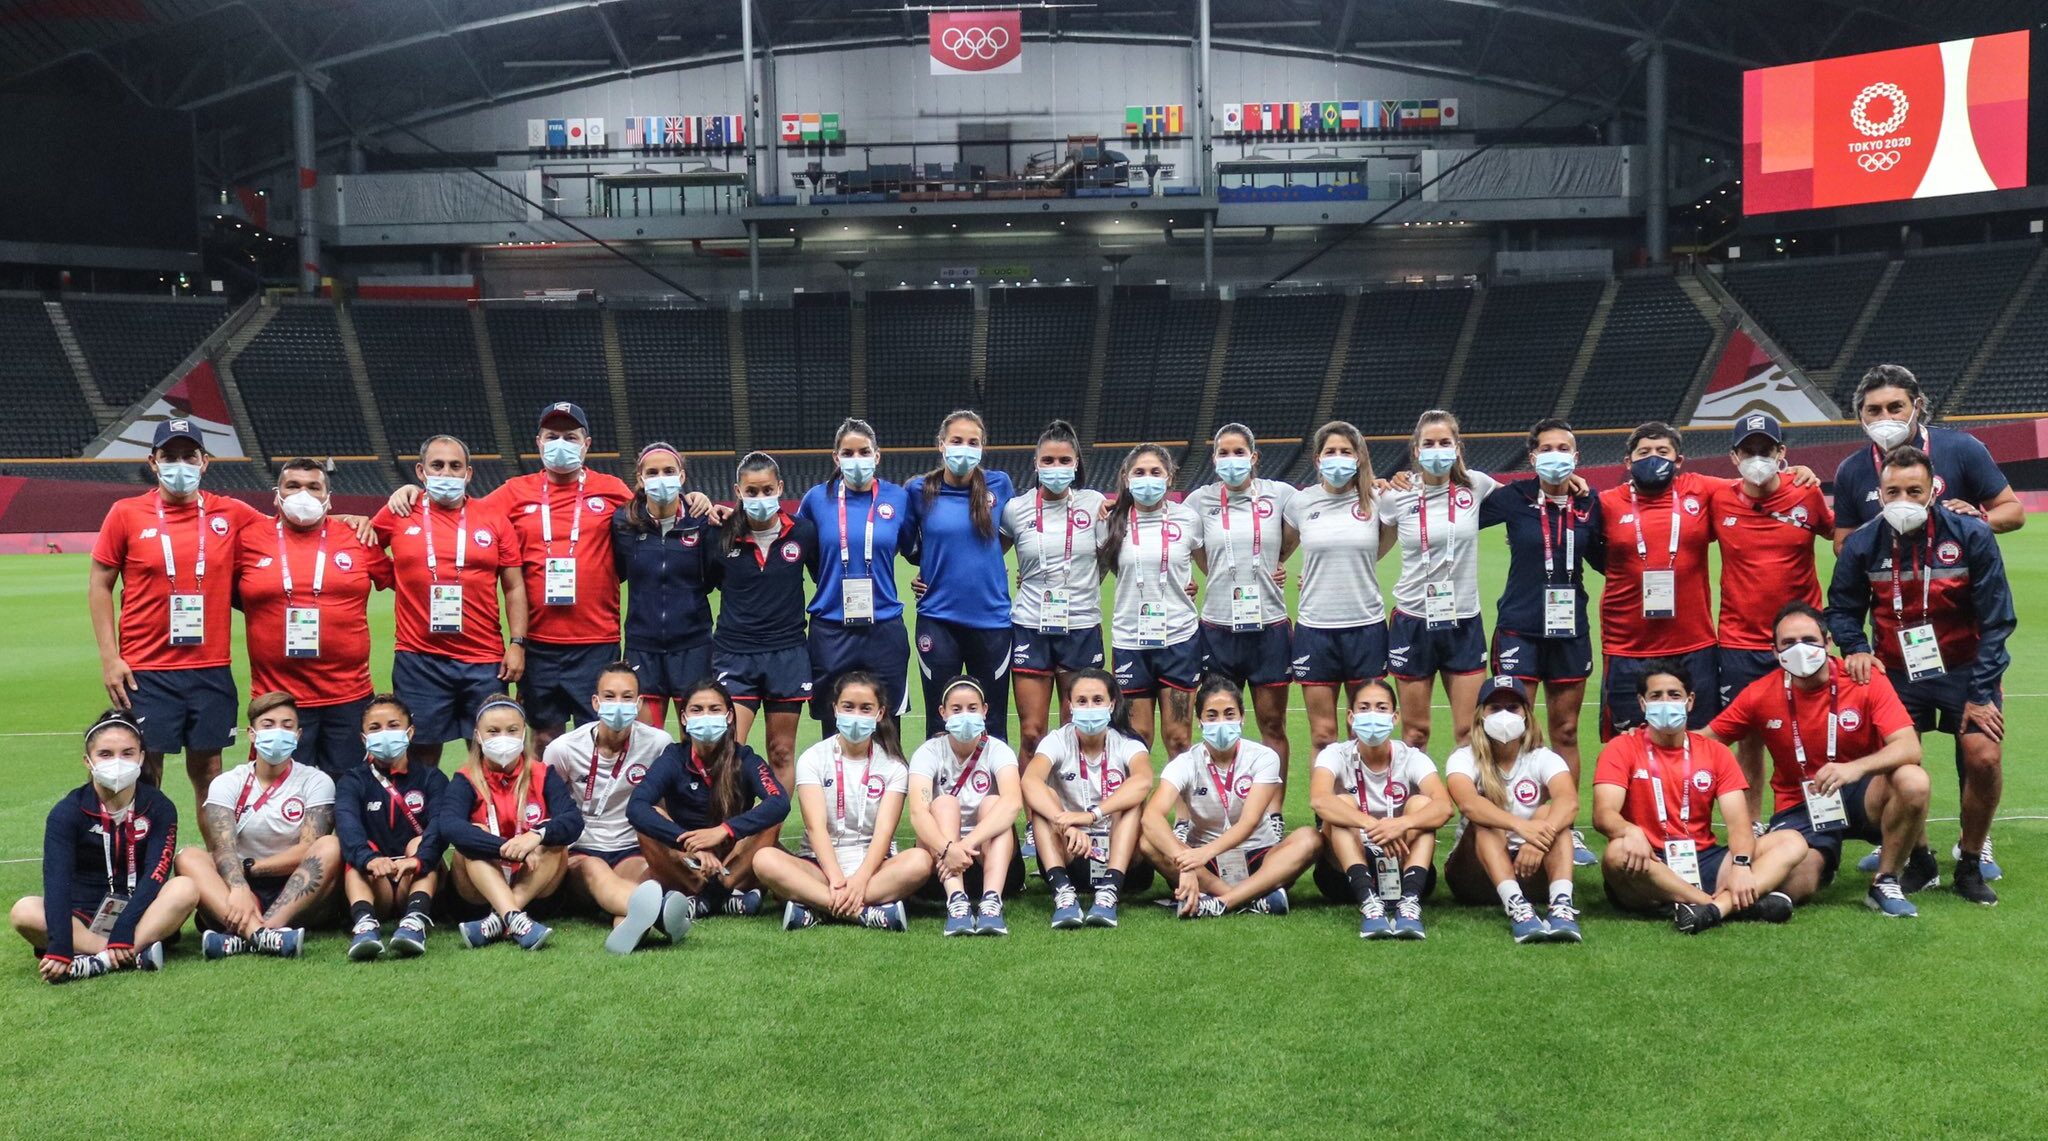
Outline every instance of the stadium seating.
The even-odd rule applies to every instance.
[[[70,297],[63,307],[105,402],[121,410],[144,397],[222,323],[228,313],[224,302],[206,299],[186,300]]]
[[[1419,414],[1435,405],[1474,293],[1465,289],[1416,289],[1368,292],[1362,295],[1345,365],[1339,379],[1334,416],[1349,421],[1367,435],[1410,433]]]
[[[330,483],[332,492],[338,494],[384,496],[401,483],[413,481],[413,473],[411,464],[395,465],[392,460],[378,459],[374,460],[337,461],[331,466]]]
[[[686,450],[731,450],[734,445],[725,312],[706,309],[615,309],[615,313],[637,447],[660,439]]]
[[[2032,242],[1942,249],[1909,255],[1848,366],[1837,376],[1836,401],[1847,410],[1860,377],[1872,365],[1889,362],[1904,364],[1915,372],[1932,406],[1940,411],[1949,389],[1959,377],[2040,248]]]
[[[268,455],[369,455],[372,447],[343,351],[333,307],[323,303],[287,303],[277,309],[273,318],[232,363],[233,374],[251,416],[256,437]]]
[[[1266,434],[1296,437],[1314,430],[1312,420],[1333,345],[1345,298],[1332,294],[1291,295],[1266,292],[1242,297],[1235,302],[1230,343],[1217,402],[1216,423],[1243,422]]]
[[[1595,418],[1602,424],[1617,425],[1677,417],[1702,358],[1714,339],[1714,330],[1672,277],[1662,275],[1623,279],[1571,411],[1572,420]],[[1526,426],[1545,413],[1539,412],[1520,423],[1492,424],[1503,430]]]
[[[827,481],[835,473],[836,463],[831,453],[813,452],[791,454],[785,453],[776,455],[784,483],[786,499],[800,500],[811,487]],[[907,464],[897,471],[893,462],[883,476],[897,482],[907,479],[915,471]]]
[[[568,305],[519,303],[486,307],[486,320],[507,414],[515,439],[529,441],[540,411],[550,403],[564,400],[576,403],[585,411],[599,449],[610,449],[618,444],[603,345],[602,314],[595,308]]]
[[[872,293],[867,298],[866,389],[870,422],[881,436],[882,447],[929,449],[943,417],[952,410],[974,407],[977,402],[972,383],[973,293],[966,290],[892,290]]]
[[[84,481],[129,484],[138,488],[154,484],[147,462],[140,460],[102,461],[79,462],[56,460],[43,461],[10,459],[0,461],[0,476],[14,476],[39,479]]]
[[[994,289],[989,292],[987,360],[987,395],[982,407],[993,443],[1033,444],[1047,421],[1058,415],[1078,424],[1084,404],[1098,304],[1096,290],[1084,287]]]
[[[1799,366],[1811,370],[1828,368],[1839,354],[1844,341],[1884,271],[1886,261],[1880,254],[1850,258],[1805,259],[1731,265],[1724,283],[1761,326]]]
[[[1954,414],[1987,413],[2009,411],[2048,412],[2048,287],[2037,284],[2029,304],[2018,313],[1968,392],[1961,397],[1960,406],[1947,410]]]
[[[395,450],[411,455],[428,436],[445,433],[463,440],[474,450],[491,450],[498,446],[490,419],[470,316],[465,306],[429,303],[394,304],[360,303],[350,309],[358,340],[388,437]]]
[[[1552,413],[1605,286],[1603,282],[1590,280],[1502,286],[1489,291],[1453,406],[1464,432],[1525,430],[1534,421]],[[1412,421],[1399,430],[1413,429]]]
[[[77,456],[100,430],[64,356],[54,327],[41,301],[30,298],[0,298],[0,391],[8,395],[15,419],[14,427],[31,453],[53,456]]]
[[[743,315],[753,447],[769,451],[830,446],[832,434],[850,412],[850,302],[846,294],[799,294],[790,309],[749,308]]]
[[[1194,430],[1220,309],[1214,298],[1173,300],[1165,287],[1128,287],[1117,290],[1111,316],[1112,323],[1096,439],[1110,442],[1185,441]],[[1165,398],[1166,393],[1185,394],[1185,398]]]

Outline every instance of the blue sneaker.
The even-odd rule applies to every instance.
[[[504,936],[505,930],[503,920],[494,912],[480,919],[464,922],[459,925],[459,930],[468,946],[475,948],[480,948]]]
[[[750,917],[758,915],[762,906],[763,894],[759,888],[730,894],[722,906],[721,914],[732,916]]]
[[[627,911],[612,928],[605,940],[604,947],[608,952],[618,955],[628,954],[637,947],[641,940],[662,916],[664,891],[658,883],[648,880],[637,884],[629,895]],[[525,946],[525,940],[521,938],[521,945]]]
[[[1857,862],[1856,866],[1857,870],[1867,873],[1873,873],[1877,871],[1880,865],[1882,850],[1882,846],[1875,847]]]
[[[1086,915],[1086,924],[1091,927],[1117,928],[1118,924],[1118,915],[1119,893],[1113,889],[1105,887],[1096,889],[1094,900]]]
[[[1866,906],[1888,918],[1918,917],[1917,908],[1907,899],[1898,879],[1893,876],[1878,876],[1873,882],[1865,897]]]
[[[1577,911],[1571,900],[1560,893],[1552,897],[1546,922],[1549,929],[1549,941],[1563,943],[1579,943],[1583,941],[1583,936],[1577,920]]]
[[[1511,926],[1511,934],[1516,944],[1547,942],[1551,935],[1551,929],[1544,919],[1537,916],[1532,907],[1526,899],[1518,896],[1513,904],[1506,906],[1505,910]]]
[[[523,950],[532,951],[539,950],[553,932],[549,926],[534,921],[523,911],[510,912],[504,922],[505,931]]]
[[[1383,901],[1375,894],[1369,896],[1360,906],[1361,920],[1359,934],[1361,938],[1370,940],[1395,938],[1396,933],[1394,928],[1387,918]]]
[[[2001,880],[2003,875],[2002,869],[1994,860],[1993,845],[1991,838],[1987,836],[1980,849],[1979,865],[1983,879],[1987,882]],[[1962,855],[1959,844],[1952,847],[1952,857],[1956,860],[1960,860]]]
[[[1422,940],[1427,937],[1421,918],[1421,905],[1418,896],[1404,895],[1397,904],[1393,921],[1394,934],[1398,938],[1406,940]]]
[[[1219,896],[1201,895],[1193,908],[1180,913],[1182,919],[1195,919],[1220,917],[1226,914],[1227,909]]]
[[[881,906],[869,906],[862,909],[858,921],[863,927],[894,932],[902,932],[907,930],[907,915],[905,906],[901,901]]]
[[[234,955],[245,953],[249,950],[249,945],[244,939],[218,931],[209,930],[203,933],[202,940],[203,957],[210,962]]]
[[[947,937],[972,935],[976,933],[976,925],[970,902],[964,893],[956,893],[947,900],[947,916],[943,925],[942,934]]]
[[[304,935],[303,928],[275,928],[260,930],[249,942],[250,949],[258,953],[283,958],[297,958],[302,948]]]
[[[134,966],[138,970],[148,972],[160,971],[163,967],[165,953],[163,944],[160,940],[142,948],[137,953]]]
[[[979,912],[975,919],[974,933],[978,935],[1007,936],[1009,932],[999,897],[985,896],[980,903]]]
[[[1243,908],[1246,913],[1279,915],[1289,914],[1289,901],[1284,888],[1276,888],[1265,896]]]
[[[819,920],[815,913],[805,906],[795,901],[786,901],[782,925],[782,929],[786,931],[805,929],[818,925]]]
[[[366,917],[357,923],[352,933],[347,955],[351,961],[366,961],[374,959],[382,954],[384,949],[379,922],[373,917]]]
[[[387,947],[386,953],[402,958],[416,957],[425,953],[428,928],[432,926],[431,918],[424,914],[413,910],[401,918]]]
[[[666,935],[672,944],[683,942],[693,925],[697,903],[693,897],[677,891],[665,891],[662,898],[661,916],[656,925],[657,930]]]
[[[1052,929],[1075,929],[1083,926],[1084,920],[1075,889],[1068,883],[1055,888],[1053,899],[1054,905],[1051,920]]]
[[[1597,855],[1586,845],[1583,832],[1577,828],[1571,830],[1571,836],[1573,847],[1573,865],[1581,867],[1595,865],[1598,861]]]

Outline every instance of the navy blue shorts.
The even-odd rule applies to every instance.
[[[132,671],[137,688],[130,693],[131,715],[142,722],[145,751],[164,754],[184,752],[210,753],[222,751],[234,742],[239,721],[239,701],[230,666],[190,669]]]
[[[347,771],[363,764],[365,757],[362,735],[362,719],[370,698],[355,701],[318,707],[299,706],[298,711],[300,741],[293,760],[314,766],[337,780]]]
[[[1529,636],[1498,628],[1493,636],[1491,657],[1493,673],[1516,677],[1526,683],[1544,682],[1566,684],[1585,681],[1591,676],[1593,652],[1590,635],[1569,638]]]
[[[1191,636],[1183,641],[1156,648],[1140,649],[1113,649],[1113,674],[1123,696],[1137,698],[1152,698],[1164,687],[1192,693],[1198,683],[1202,664],[1198,636]]]
[[[1958,736],[1967,733],[1982,733],[1974,726],[1964,729],[1964,707],[1969,701],[1969,674],[1967,670],[1954,671],[1920,682],[1905,680],[1902,674],[1890,675],[1901,702],[1913,720],[1917,731],[1922,734],[1937,732]],[[1993,697],[1993,704],[2002,709],[2004,697],[2001,692]]]
[[[1751,650],[1717,647],[1715,651],[1717,675],[1717,690],[1719,706],[1724,709],[1751,684],[1779,669],[1780,665],[1774,653],[1766,650]]]
[[[1104,642],[1100,625],[1082,629],[1050,633],[1023,626],[1012,626],[1011,669],[1013,673],[1034,676],[1047,676],[1073,673],[1086,668],[1101,668],[1105,661]]]
[[[901,616],[869,625],[850,626],[819,617],[812,617],[807,643],[813,683],[812,714],[819,722],[831,723],[831,688],[839,675],[857,668],[874,673],[889,691],[884,700],[899,716],[909,708],[908,682],[909,642]]]
[[[1603,739],[1609,739],[1644,724],[1641,706],[1635,687],[1649,665],[1664,657],[1626,657],[1607,655],[1602,684],[1603,718]],[[1682,664],[1690,677],[1695,699],[1688,725],[1693,730],[1704,729],[1720,710],[1716,648],[1709,647],[1689,653],[1669,656]]]
[[[415,746],[434,745],[470,738],[475,711],[489,696],[502,691],[504,683],[497,678],[497,666],[490,663],[468,663],[438,656],[400,650],[393,655],[392,690],[405,701],[413,714]]]
[[[559,727],[573,720],[580,724],[596,719],[591,700],[596,691],[598,678],[604,667],[619,658],[616,643],[574,644],[529,642],[526,647],[524,674],[519,684],[519,695],[531,727]]]
[[[289,882],[291,876],[267,876],[254,875],[246,877],[249,886],[258,901],[260,910],[267,913]]]
[[[1291,644],[1291,624],[1283,620],[1268,624],[1256,631],[1237,632],[1228,627],[1204,622],[1200,627],[1200,641],[1204,672],[1212,672],[1255,687],[1287,686],[1292,681]]]
[[[602,851],[571,847],[571,854],[586,856],[603,860],[610,867],[615,869],[621,862],[644,855],[642,851],[637,845],[635,847],[611,851]]]
[[[676,651],[655,651],[627,648],[622,658],[634,667],[643,698],[684,698],[689,686],[715,674],[712,646],[708,642]]]
[[[1406,680],[1430,679],[1441,673],[1468,675],[1484,673],[1487,669],[1485,632],[1482,617],[1459,618],[1451,628],[1430,631],[1425,620],[1396,610],[1390,618],[1389,668],[1396,677]]]
[[[755,706],[764,701],[772,705],[787,705],[808,702],[813,698],[812,660],[805,646],[798,645],[781,649],[742,653],[712,650],[711,670],[737,702]]]
[[[1385,621],[1375,624],[1344,628],[1319,628],[1296,624],[1293,632],[1290,653],[1294,680],[1305,686],[1356,685],[1386,676],[1388,661],[1388,629]]]
[[[916,637],[919,667],[922,681],[927,738],[944,730],[944,718],[940,715],[941,689],[948,680],[963,674],[981,683],[986,699],[989,733],[1007,741],[1008,712],[1007,681],[1013,636],[1009,626],[989,628],[972,627],[946,620],[920,616]]]
[[[1824,861],[1822,887],[1834,881],[1840,863],[1843,839],[1853,839],[1875,845],[1882,843],[1882,832],[1878,822],[1871,820],[1866,810],[1865,799],[1871,777],[1865,777],[1840,789],[1847,821],[1845,827],[1817,831],[1812,824],[1808,807],[1801,803],[1777,812],[1770,818],[1770,831],[1786,830],[1798,832],[1805,840],[1809,848],[1820,853]]]

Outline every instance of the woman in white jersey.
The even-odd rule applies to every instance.
[[[1219,479],[1192,492],[1186,501],[1202,521],[1202,561],[1208,580],[1201,607],[1201,642],[1205,672],[1232,678],[1250,687],[1260,736],[1278,754],[1283,785],[1288,771],[1287,700],[1291,680],[1290,627],[1284,592],[1285,561],[1293,549],[1293,537],[1285,530],[1283,513],[1297,490],[1287,483],[1256,477],[1259,455],[1255,435],[1241,422],[1220,426],[1212,440],[1212,462]]]
[[[1370,458],[1359,430],[1347,422],[1334,421],[1317,430],[1311,444],[1317,459],[1317,481],[1292,495],[1282,512],[1289,546],[1303,553],[1297,615],[1291,652],[1295,680],[1301,684],[1315,754],[1340,738],[1338,689],[1343,687],[1347,701],[1366,683],[1386,675],[1388,652],[1386,613],[1376,572],[1377,560],[1397,544],[1395,529],[1378,521]]]
[[[1104,665],[1097,548],[1104,534],[1102,493],[1080,486],[1084,477],[1075,429],[1065,420],[1053,420],[1040,435],[1035,454],[1035,489],[1021,489],[1006,502],[1001,516],[1001,535],[1015,550],[1018,584],[1012,600],[1012,677],[1019,723],[1019,756],[1030,757],[1048,728],[1054,684],[1062,690],[1062,720],[1067,712],[1064,696],[1076,672]]]
[[[1261,743],[1242,739],[1243,706],[1237,683],[1229,677],[1205,677],[1195,695],[1202,741],[1174,757],[1165,767],[1144,811],[1141,845],[1147,859],[1169,876],[1182,918],[1213,918],[1237,910],[1283,915],[1290,909],[1286,890],[1315,859],[1322,840],[1313,828],[1300,828],[1283,838],[1278,809],[1283,788],[1277,753]],[[1178,836],[1169,816],[1177,807],[1189,827],[1185,840]]]
[[[893,697],[873,674],[856,668],[837,677],[828,696],[837,732],[807,749],[797,760],[795,781],[805,837],[798,856],[771,845],[756,853],[755,876],[785,901],[784,930],[808,929],[828,917],[890,932],[908,929],[902,900],[932,875],[933,860],[920,846],[898,852],[893,838],[903,810],[908,779],[890,703]]]
[[[936,876],[944,890],[947,913],[943,935],[1008,935],[1003,909],[1004,893],[1022,888],[1024,874],[1013,831],[1022,800],[1016,755],[1006,743],[988,733],[989,704],[977,680],[963,675],[950,680],[940,692],[940,709],[945,731],[921,744],[910,759],[908,780],[909,816],[920,845],[932,859]],[[979,895],[978,906],[970,905],[971,891]]]
[[[1431,410],[1419,417],[1411,442],[1411,458],[1420,475],[1404,490],[1392,490],[1380,497],[1379,521],[1399,529],[1401,572],[1394,589],[1395,611],[1390,622],[1389,667],[1399,682],[1403,737],[1414,746],[1426,748],[1430,739],[1431,697],[1434,679],[1441,674],[1450,703],[1456,744],[1465,744],[1486,662],[1486,641],[1477,586],[1479,503],[1499,485],[1489,475],[1466,470],[1456,418],[1447,411]]]
[[[1378,679],[1363,686],[1351,701],[1351,739],[1325,747],[1318,755],[1311,785],[1311,804],[1324,823],[1328,854],[1318,867],[1318,884],[1327,896],[1342,897],[1330,874],[1341,871],[1350,894],[1361,910],[1361,938],[1425,939],[1420,903],[1433,891],[1435,832],[1452,814],[1451,800],[1427,753],[1392,736],[1397,714],[1394,689]]]
[[[1123,461],[1119,491],[1103,524],[1105,529],[1098,554],[1099,566],[1119,577],[1110,623],[1115,678],[1129,704],[1131,728],[1149,747],[1154,738],[1154,703],[1166,706],[1161,735],[1170,755],[1185,751],[1190,740],[1191,705],[1189,698],[1199,678],[1201,661],[1192,569],[1199,562],[1200,519],[1189,506],[1168,500],[1167,491],[1176,471],[1170,454],[1157,444],[1136,445]]]
[[[1145,743],[1119,728],[1122,700],[1112,676],[1099,668],[1077,672],[1069,687],[1070,714],[1062,728],[1044,736],[1023,775],[1023,799],[1030,812],[1042,872],[1053,893],[1053,928],[1117,927],[1120,896],[1123,891],[1143,892],[1154,875],[1149,864],[1136,860],[1141,827],[1141,810],[1155,778]],[[1076,883],[1093,889],[1093,902],[1083,917]]]
[[[1471,744],[1454,752],[1446,763],[1447,786],[1463,817],[1457,841],[1445,863],[1444,876],[1454,899],[1479,906],[1497,899],[1506,911],[1515,942],[1581,942],[1573,896],[1571,826],[1579,805],[1576,783],[1563,757],[1547,748],[1531,710],[1528,690],[1518,678],[1504,675],[1489,678],[1481,692]],[[1527,898],[1531,892],[1548,901],[1547,916],[1539,916]]]

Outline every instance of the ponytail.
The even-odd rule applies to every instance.
[[[1117,492],[1106,522],[1107,532],[1103,537],[1097,560],[1099,577],[1106,575],[1119,566],[1121,551],[1135,502],[1129,490],[1129,474],[1140,457],[1148,455],[1157,458],[1165,469],[1169,487],[1177,476],[1177,467],[1172,457],[1164,447],[1154,443],[1140,443],[1127,453],[1120,466]]]
[[[943,448],[946,429],[952,424],[964,420],[974,424],[984,439],[984,463],[976,465],[969,477],[968,490],[970,517],[975,533],[984,540],[994,540],[996,531],[984,469],[985,464],[987,432],[981,416],[973,410],[952,411],[941,422],[937,443]],[[935,505],[947,471],[943,462],[925,474],[922,491],[927,517]]]

